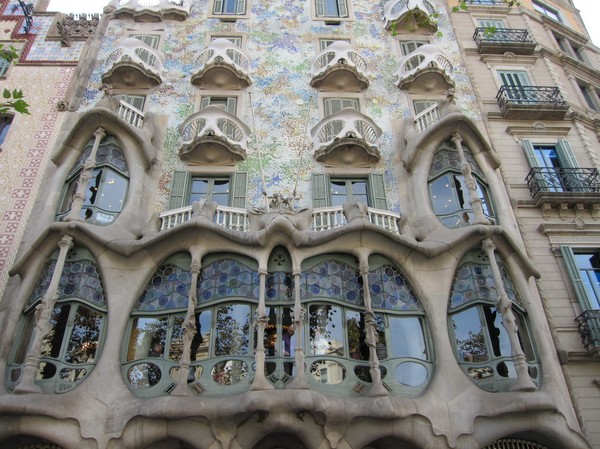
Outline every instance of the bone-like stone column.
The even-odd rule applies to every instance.
[[[502,323],[507,332],[511,348],[511,354],[517,374],[517,383],[512,387],[512,391],[535,391],[536,387],[529,375],[525,355],[521,347],[518,336],[518,328],[516,319],[512,309],[512,303],[505,290],[501,274],[495,256],[495,246],[491,238],[487,238],[482,241],[482,248],[485,252],[490,262],[498,296],[496,307],[500,312],[502,316]]]
[[[48,289],[40,302],[36,307],[35,312],[35,320],[34,331],[29,344],[24,364],[24,371],[21,380],[14,390],[16,394],[37,393],[42,393],[41,389],[35,382],[39,367],[41,356],[42,343],[45,336],[51,331],[50,320],[53,311],[58,297],[58,291],[59,283],[69,249],[71,248],[74,239],[68,235],[64,235],[58,243],[59,249],[59,254]]]
[[[303,345],[305,332],[305,322],[306,310],[301,305],[300,290],[301,276],[301,272],[294,272],[294,291],[295,299],[293,311],[293,320],[295,331],[293,338],[295,339],[295,374],[293,380],[288,384],[288,388],[293,389],[310,389],[309,385],[306,380],[304,367],[305,363],[305,354]]]
[[[377,338],[376,322],[372,307],[370,294],[369,281],[368,248],[357,248],[354,252],[357,256],[359,260],[360,274],[363,281],[363,286],[365,309],[365,328],[366,336],[365,341],[369,348],[369,357],[370,373],[372,381],[372,386],[369,392],[369,396],[386,396],[390,394],[383,384],[381,377],[381,373],[378,356],[376,352]]]
[[[69,213],[65,216],[64,221],[82,221],[81,216],[81,212],[86,196],[85,191],[92,176],[92,173],[96,163],[96,157],[100,142],[106,135],[105,130],[100,126],[94,133],[95,140],[90,154],[84,163],[83,169],[77,182],[77,188],[72,201]]]
[[[256,317],[257,339],[255,357],[256,368],[254,381],[250,387],[250,390],[269,390],[274,389],[273,385],[266,379],[265,372],[265,359],[266,357],[263,337],[269,318],[266,312],[265,298],[266,294],[266,277],[268,273],[263,269],[261,269],[259,274],[260,278],[259,301]]]
[[[193,246],[190,250],[192,258],[190,271],[192,275],[190,289],[188,296],[188,305],[185,319],[182,324],[183,332],[183,350],[179,363],[179,372],[177,381],[177,385],[172,394],[180,396],[186,396],[191,393],[187,385],[191,362],[191,347],[193,339],[200,330],[196,328],[195,311],[197,304],[197,287],[201,264],[201,256],[200,251]]]
[[[459,133],[455,133],[451,138],[457,149],[461,165],[461,172],[465,178],[465,182],[469,191],[470,202],[469,202],[475,216],[475,224],[489,224],[489,220],[485,216],[483,212],[482,202],[477,189],[477,182],[472,173],[472,169],[465,156],[464,150],[462,146],[462,138]]]

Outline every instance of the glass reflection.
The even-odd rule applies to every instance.
[[[344,366],[339,363],[332,360],[320,360],[313,362],[310,366],[310,372],[315,380],[323,384],[334,385],[341,383],[345,378],[346,374]]]
[[[237,360],[228,360],[217,363],[211,370],[211,376],[215,382],[221,385],[231,385],[236,384],[244,380],[248,375],[248,366],[245,362]]]
[[[245,304],[226,304],[218,307],[216,313],[215,336],[215,356],[232,355],[245,355],[249,354],[249,338],[251,326],[250,321],[250,306]]]
[[[452,316],[452,326],[454,330],[459,356],[459,361],[472,362],[483,362],[489,359],[486,343],[477,308],[470,308]]]
[[[310,305],[309,312],[310,338],[310,355],[330,355],[343,356],[345,352],[344,347],[344,340],[341,309],[337,306],[322,304]]]
[[[420,364],[413,362],[404,362],[397,366],[395,373],[396,380],[402,384],[407,386],[416,387],[421,385],[425,383],[427,379],[428,375],[426,367]]]
[[[427,352],[423,328],[420,318],[414,317],[389,317],[389,324],[390,338],[392,342],[392,346],[391,351],[392,357],[411,357],[424,360],[427,359]]]

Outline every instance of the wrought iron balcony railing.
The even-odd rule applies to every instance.
[[[525,29],[518,29],[498,28],[493,31],[484,27],[479,27],[475,29],[473,37],[475,41],[479,44],[483,42],[498,43],[504,43],[513,44],[515,43],[532,44],[533,42],[529,35],[528,31]]]
[[[530,105],[548,105],[561,106],[565,105],[565,101],[557,87],[531,86],[502,86],[498,92],[496,97],[501,108],[511,104]]]
[[[580,335],[581,335],[582,343],[587,350],[598,348],[600,348],[600,310],[587,310],[576,318],[576,322],[578,323]]]
[[[557,193],[566,192],[589,193],[600,193],[600,177],[597,168],[548,168],[536,167],[531,169],[526,179],[531,196],[534,197],[539,193]]]

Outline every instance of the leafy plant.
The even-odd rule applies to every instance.
[[[11,90],[5,88],[2,93],[2,100],[0,103],[0,113],[4,113],[10,111],[14,111],[23,114],[30,114],[28,107],[30,106],[24,99],[24,95],[21,89],[15,89]],[[0,57],[10,63],[18,57],[16,48],[12,46],[6,47],[2,44],[0,44]]]

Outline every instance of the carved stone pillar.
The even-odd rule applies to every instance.
[[[512,310],[512,303],[505,290],[501,274],[495,256],[495,246],[493,242],[489,237],[482,241],[482,248],[488,257],[494,278],[495,283],[498,296],[496,307],[502,316],[502,323],[507,332],[511,348],[511,354],[517,375],[517,383],[512,387],[512,391],[535,391],[536,387],[529,375],[525,355],[519,342],[517,321]]]
[[[198,277],[200,272],[201,262],[201,256],[191,247],[192,259],[190,271],[192,275],[190,289],[188,296],[188,305],[185,319],[182,324],[183,334],[183,350],[179,363],[179,372],[177,381],[177,385],[172,394],[180,396],[185,396],[189,395],[189,389],[187,385],[190,373],[192,341],[199,331],[196,326],[195,311],[197,304],[197,293]]]
[[[38,393],[42,393],[41,387],[34,383],[39,369],[43,339],[51,330],[50,319],[58,297],[58,291],[59,283],[69,249],[71,248],[74,239],[68,235],[64,235],[58,243],[59,249],[59,254],[48,289],[40,302],[36,307],[35,312],[35,319],[34,330],[27,351],[24,364],[24,370],[21,380],[14,390],[15,394]]]
[[[266,379],[265,372],[265,359],[266,357],[263,337],[269,318],[266,312],[265,298],[266,294],[266,277],[268,273],[261,269],[259,274],[260,278],[259,301],[256,317],[257,339],[255,357],[255,361],[256,367],[254,380],[249,390],[267,390],[274,389],[273,385]]]
[[[81,212],[86,196],[86,189],[91,178],[93,170],[95,166],[96,155],[101,141],[106,135],[105,130],[100,126],[94,133],[95,140],[90,154],[84,163],[83,169],[77,182],[77,188],[72,201],[69,213],[65,216],[64,221],[82,221],[81,216]]]
[[[379,360],[376,352],[377,338],[377,334],[376,323],[372,307],[370,292],[368,274],[369,276],[368,253],[367,248],[355,250],[355,254],[359,257],[360,272],[363,282],[363,286],[365,309],[365,334],[366,332],[365,342],[369,348],[369,359],[370,373],[372,381],[372,386],[369,392],[369,396],[386,396],[390,393],[384,386],[381,377],[381,372],[379,364]]]
[[[289,383],[288,388],[295,389],[310,389],[309,385],[306,380],[304,367],[305,361],[305,354],[303,345],[305,332],[305,325],[304,327],[306,311],[301,307],[300,288],[300,281],[301,272],[294,272],[294,291],[295,299],[293,311],[293,324],[294,322],[295,333],[293,337],[296,344],[295,349],[295,372],[293,380]]]
[[[482,202],[477,189],[477,181],[473,175],[471,167],[466,159],[463,147],[462,146],[462,138],[459,133],[455,133],[451,138],[457,149],[461,165],[461,172],[465,178],[465,182],[469,191],[470,202],[469,203],[475,216],[475,224],[489,224],[489,220],[485,216],[483,212]]]

